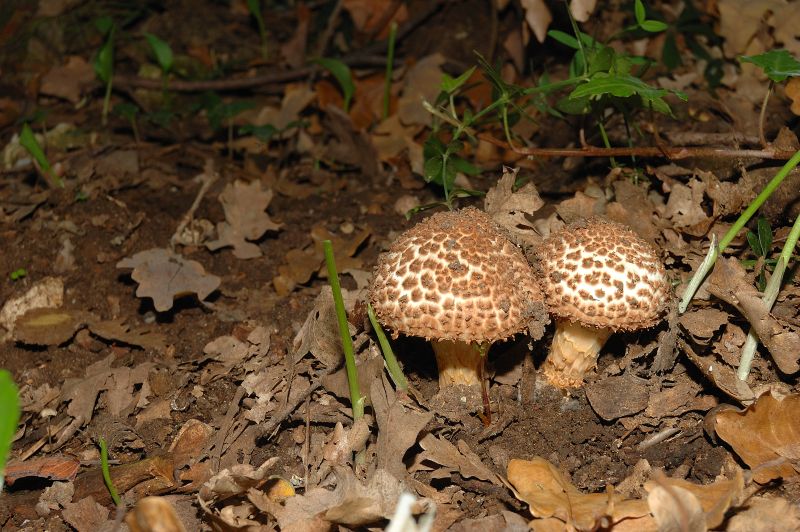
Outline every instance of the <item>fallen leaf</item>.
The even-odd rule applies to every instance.
[[[795,465],[800,459],[800,394],[791,394],[780,399],[767,392],[759,397],[756,402],[741,412],[729,410],[716,412],[715,421],[715,428],[717,435],[727,442],[742,459],[753,471],[753,479],[761,484],[777,478],[791,478],[799,474]]]
[[[705,515],[698,499],[689,491],[677,486],[671,486],[667,487],[657,486],[647,496],[648,505],[658,525],[659,532],[704,532],[708,530],[705,519]]]
[[[72,502],[74,491],[74,484],[71,482],[55,482],[44,489],[37,502],[35,507],[37,514],[43,517],[48,516],[51,511],[62,509],[67,504]]]
[[[515,191],[514,186],[519,168],[512,169],[504,166],[502,178],[487,192],[485,200],[485,211],[491,216],[494,221],[507,230],[518,245],[529,246],[537,246],[541,241],[542,237],[534,230],[532,220],[533,214],[544,206],[544,202],[539,195],[534,184],[530,181]]]
[[[399,25],[403,23],[408,17],[407,7],[402,2],[399,7],[394,6],[397,3],[392,0],[344,0],[341,5],[349,13],[354,25],[360,32],[367,33],[372,33],[384,29],[376,27],[378,23],[382,23],[388,27],[389,23],[393,21]],[[395,9],[391,18],[387,20],[384,18],[386,13],[390,9]],[[386,37],[379,32],[373,37],[380,40]]]
[[[539,43],[544,42],[550,22],[552,21],[552,15],[544,0],[521,0],[520,2],[522,7],[525,12],[525,20],[528,25],[533,31]]]
[[[300,117],[300,113],[316,98],[315,92],[302,82],[301,84],[287,84],[280,108],[270,107],[265,107],[260,110],[255,117],[252,117],[248,122],[253,125],[259,126],[268,125],[275,127],[278,131],[282,131],[288,128],[290,124],[298,122]],[[245,117],[250,113],[246,112],[241,115]]]
[[[167,348],[166,336],[162,333],[144,328],[135,328],[123,318],[114,320],[100,321],[94,321],[89,324],[89,329],[91,333],[103,339],[122,343],[162,352]]]
[[[262,183],[257,180],[248,183],[238,180],[231,184],[228,184],[220,195],[219,200],[222,204],[225,214],[226,221],[217,224],[218,239],[207,243],[206,247],[212,251],[225,247],[232,246],[234,255],[240,259],[258,258],[262,255],[260,248],[251,242],[259,239],[268,231],[275,231],[280,228],[280,224],[274,223],[266,212],[273,195],[270,189],[265,189]]]
[[[765,497],[761,496],[748,499],[745,510],[738,513],[729,519],[726,525],[726,532],[750,532],[764,528],[768,523],[771,530],[776,531],[800,530],[800,510],[797,505],[779,497]]]
[[[42,78],[39,90],[42,94],[68,100],[73,104],[77,104],[82,99],[83,95],[96,81],[96,76],[93,68],[82,56],[70,56],[65,64],[52,67]]]
[[[695,341],[701,343],[705,343],[713,337],[716,331],[720,329],[723,325],[727,324],[730,318],[730,314],[714,308],[703,308],[682,314],[679,318],[679,322],[684,329],[691,334]]]
[[[569,7],[573,17],[579,22],[585,22],[589,20],[589,16],[594,12],[596,6],[597,0],[571,0]]]
[[[136,292],[137,297],[143,298],[147,297],[152,299],[155,309],[160,312],[171,310],[175,298],[187,295],[194,294],[202,301],[220,286],[221,279],[215,275],[207,274],[199,262],[185,259],[181,256],[162,248],[154,248],[137,253],[133,256],[122,260],[117,263],[116,268],[133,268],[131,276],[139,285]]]
[[[403,125],[421,125],[426,126],[430,124],[431,118],[430,114],[423,106],[423,101],[434,102],[439,92],[443,76],[442,66],[445,62],[445,57],[438,52],[422,58],[406,72],[402,93],[398,100],[397,114]]]
[[[77,502],[66,504],[62,513],[63,519],[79,532],[110,532],[116,528],[118,524],[108,520],[109,510],[95,501],[93,497],[85,497]]]
[[[704,236],[713,221],[705,212],[702,207],[706,185],[698,179],[692,179],[687,186],[680,183],[674,183],[663,215],[671,220],[675,227],[681,228],[684,232],[697,237]]]
[[[134,508],[125,515],[125,522],[132,532],[185,532],[186,529],[176,513],[175,509],[167,500],[162,497],[154,496],[149,496],[141,499],[137,502]]]
[[[59,345],[71,340],[77,331],[85,326],[92,318],[91,314],[83,311],[48,308],[37,308],[29,311],[18,318],[14,326],[13,336],[15,340],[26,344],[47,346],[48,345]]]
[[[332,292],[330,286],[324,286],[321,290],[314,303],[314,307],[309,313],[303,325],[293,340],[292,344],[294,348],[293,360],[297,361],[309,352],[326,367],[337,367],[343,359],[343,354],[337,320],[335,312]],[[341,289],[346,308],[354,303],[354,298],[349,291]]]
[[[427,460],[446,467],[451,471],[456,472],[464,478],[475,478],[493,483],[500,486],[505,485],[498,475],[485,466],[480,459],[466,444],[463,440],[459,440],[458,447],[447,441],[432,434],[428,433],[419,441],[419,445],[425,450],[417,457],[416,461],[421,462]]]
[[[562,475],[560,471],[546,460],[537,457],[530,461],[513,459],[509,462],[507,476],[509,481],[516,489],[518,498],[528,503],[531,513],[538,518],[556,518],[568,526],[580,530],[594,530],[601,522],[606,529],[624,519],[637,519],[650,514],[646,501],[626,499],[613,491],[613,487],[609,486],[607,493],[583,494]]]
[[[647,381],[627,373],[620,376],[611,376],[586,385],[585,389],[587,398],[593,410],[604,420],[611,421],[623,417],[633,415],[647,408],[650,391]]]
[[[10,487],[17,479],[33,477],[48,480],[63,481],[71,481],[75,479],[80,467],[80,460],[74,457],[58,455],[42,457],[27,460],[23,462],[16,461],[12,461],[8,463],[5,469],[5,481]]]
[[[23,295],[6,300],[0,312],[0,325],[11,333],[18,318],[30,310],[40,308],[59,308],[63,304],[64,284],[62,278],[50,277],[45,277],[26,291]]]

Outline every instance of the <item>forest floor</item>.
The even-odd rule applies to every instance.
[[[611,144],[688,149],[682,154],[607,157],[591,115],[558,116],[531,105],[530,119],[513,123],[517,152],[506,141],[497,121],[474,126],[483,137],[466,143],[458,155],[469,161],[452,186],[492,194],[492,206],[482,194],[456,198],[453,206],[485,209],[532,258],[541,239],[582,218],[597,215],[625,224],[659,251],[674,289],[662,322],[647,330],[612,335],[582,387],[560,391],[546,382],[540,370],[553,336],[553,324],[536,340],[522,334],[492,347],[486,361],[491,420],[487,426],[479,390],[469,387],[439,389],[433,350],[424,339],[401,336],[390,341],[411,386],[403,392],[391,381],[364,309],[373,267],[397,236],[434,212],[445,210],[442,185],[424,180],[427,137],[453,134],[445,121],[434,134],[422,99],[435,103],[444,72],[455,78],[476,64],[475,50],[498,66],[504,80],[530,87],[545,73],[564,80],[572,52],[550,39],[538,44],[526,22],[544,17],[513,2],[461,1],[273,2],[265,10],[267,59],[246,2],[123,2],[4,2],[0,10],[0,139],[4,148],[0,184],[0,362],[18,385],[22,411],[0,500],[2,530],[150,530],[135,521],[179,519],[185,530],[314,530],[383,529],[394,514],[402,491],[416,496],[410,513],[432,517],[432,530],[707,530],[787,530],[800,528],[798,461],[800,406],[796,376],[800,346],[800,284],[790,270],[771,309],[759,299],[800,209],[800,174],[793,172],[724,253],[685,313],[677,312],[677,300],[708,251],[712,236],[719,240],[798,146],[789,90],[776,83],[759,140],[759,116],[769,80],[737,62],[736,55],[798,45],[783,38],[778,16],[732,15],[727,0],[697,20],[720,34],[698,40],[720,70],[717,86],[710,88],[706,62],[691,54],[684,34],[676,42],[684,64],[670,71],[658,62],[643,78],[653,86],[685,92],[688,101],[666,94],[672,116],[643,108],[609,114],[604,126]],[[355,425],[321,242],[331,239],[349,315],[367,416]],[[579,26],[601,41],[633,22],[628,4],[612,2]],[[98,19],[115,21],[112,111],[102,124],[104,88],[92,65],[110,35]],[[456,98],[459,111],[485,108],[496,95],[479,67]],[[773,336],[759,348],[747,380],[736,378],[739,357],[752,323]],[[305,58],[341,56],[355,85],[349,109],[338,79]],[[660,57],[666,35],[639,35],[614,43],[617,51]],[[388,112],[383,114],[386,37],[393,19],[399,26]],[[29,123],[53,168],[42,168],[19,142],[23,123]],[[158,35],[174,54],[167,83],[144,36]],[[116,508],[101,473],[100,440],[109,448],[111,478],[122,500]],[[674,27],[680,13],[668,1],[647,6]],[[550,27],[571,33],[566,13],[557,13]],[[571,153],[525,155],[527,148],[572,149]],[[436,204],[406,217],[409,208]]]

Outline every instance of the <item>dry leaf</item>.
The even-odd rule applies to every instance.
[[[800,117],[800,78],[797,77],[793,77],[786,83],[785,92],[792,102],[790,108],[791,112]]]
[[[384,28],[377,28],[377,23],[384,22],[387,27],[390,21],[395,21],[398,25],[405,21],[408,17],[407,9],[404,3],[400,4],[400,7],[396,9],[391,19],[384,20],[385,13],[390,9],[394,9],[394,0],[343,0],[342,7],[349,13],[354,25],[360,32],[367,33],[373,32]],[[379,34],[374,37],[379,40],[384,38]]]
[[[676,486],[663,487],[658,485],[649,493],[647,498],[648,504],[658,526],[659,532],[707,532],[707,528],[705,520],[705,515],[698,499],[689,491]]]
[[[206,247],[212,251],[225,247],[232,246],[236,257],[242,259],[258,258],[262,255],[259,246],[250,242],[260,239],[267,231],[277,231],[281,225],[273,222],[266,211],[274,193],[257,180],[248,183],[238,180],[231,184],[228,184],[220,195],[219,200],[222,204],[225,214],[226,221],[217,224],[218,239],[207,243]]]
[[[64,284],[62,278],[46,277],[35,284],[22,295],[7,300],[0,311],[0,326],[11,332],[14,328],[14,324],[18,318],[30,310],[40,308],[59,308],[63,304]]]
[[[23,462],[15,461],[8,463],[5,469],[5,478],[6,484],[11,486],[17,479],[33,477],[50,480],[63,481],[71,481],[75,479],[80,468],[80,462],[77,458],[59,455],[54,455],[50,456],[30,459]]]
[[[272,107],[265,107],[260,110],[257,115],[249,121],[252,125],[260,126],[265,125],[270,125],[281,131],[285,129],[291,124],[298,121],[301,113],[316,97],[316,93],[304,83],[302,84],[287,84],[280,109]],[[240,116],[247,116],[246,112]]]
[[[796,504],[791,503],[783,498],[753,497],[747,501],[747,509],[733,516],[728,522],[726,528],[727,532],[750,532],[758,530],[768,530],[776,532],[794,530],[800,530],[800,510]],[[765,524],[772,528],[765,529]]]
[[[309,313],[303,325],[293,340],[294,353],[292,358],[296,361],[309,353],[327,367],[337,367],[343,359],[343,354],[331,288],[325,285],[321,290],[314,303],[314,307]],[[350,291],[341,289],[346,308],[352,308],[355,299]],[[354,328],[350,333],[354,333]]]
[[[796,476],[798,471],[795,465],[800,459],[800,395],[792,394],[779,399],[768,392],[759,397],[756,402],[743,411],[739,412],[730,410],[717,412],[715,419],[715,427],[717,435],[727,442],[753,471],[753,480],[762,484],[777,478],[787,478]]]
[[[139,500],[134,507],[125,517],[125,522],[129,527],[131,532],[185,532],[186,529],[178,517],[174,507],[162,497],[152,496],[148,496]]]
[[[14,328],[13,336],[16,341],[33,345],[59,345],[72,339],[76,332],[85,326],[93,317],[87,312],[76,310],[67,310],[48,308],[37,308],[29,311],[17,319]]]
[[[647,381],[627,373],[621,376],[613,376],[596,381],[585,386],[586,396],[592,408],[602,419],[609,421],[638,413],[647,407],[650,391]]]
[[[113,320],[90,322],[89,327],[91,333],[101,338],[147,349],[152,349],[158,351],[164,351],[166,348],[166,336],[162,333],[147,329],[143,329],[136,328],[126,322],[124,318]]]
[[[418,462],[427,460],[442,465],[459,474],[464,478],[477,478],[498,485],[505,485],[500,477],[483,464],[477,454],[470,450],[464,441],[459,439],[458,448],[451,443],[432,434],[428,433],[418,443],[424,450],[417,458]]]
[[[139,285],[136,292],[138,298],[150,297],[156,310],[162,312],[170,310],[176,297],[194,294],[202,301],[220,285],[220,278],[211,274],[207,274],[199,262],[185,259],[181,256],[162,248],[154,248],[137,253],[133,256],[122,260],[117,263],[116,268],[133,268],[131,276]]]
[[[81,100],[83,93],[95,83],[96,77],[93,67],[84,59],[79,56],[70,56],[65,64],[56,66],[43,76],[41,81],[40,92],[45,95],[66,99],[73,104],[77,104]]]
[[[585,22],[589,20],[589,16],[593,13],[596,6],[597,0],[570,0],[570,10],[575,20],[581,22]]]
[[[401,97],[398,100],[397,114],[403,125],[422,125],[427,126],[432,118],[422,105],[423,101],[433,102],[440,91],[443,73],[441,67],[445,61],[444,55],[436,53],[422,58],[406,72],[404,85]]]
[[[38,515],[44,517],[48,516],[51,511],[60,509],[72,501],[74,490],[74,482],[55,482],[44,489],[37,502],[35,508]]]
[[[93,497],[85,497],[75,503],[67,503],[62,513],[63,519],[78,531],[76,532],[110,532],[116,528],[118,524],[108,520],[109,510],[95,501]]]
[[[540,197],[533,182],[527,183],[515,191],[513,190],[518,170],[504,167],[502,176],[495,186],[487,192],[485,200],[485,209],[495,222],[507,230],[516,244],[526,246],[535,246],[541,242],[541,236],[534,230],[532,220],[533,214],[544,206],[544,202]]]
[[[552,15],[544,0],[521,0],[521,5],[525,12],[525,20],[528,25],[533,31],[539,43],[541,43],[545,40],[548,28],[552,19]]]
[[[624,519],[638,518],[650,515],[646,501],[640,500],[627,500],[613,492],[612,486],[607,493],[585,494],[578,491],[561,473],[557,468],[544,459],[537,457],[530,461],[513,459],[508,464],[508,479],[517,491],[517,497],[529,504],[531,513],[538,518],[558,518],[561,522],[580,530],[591,530],[601,523],[605,528]]]

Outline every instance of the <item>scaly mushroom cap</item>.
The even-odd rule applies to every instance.
[[[403,233],[379,259],[370,290],[370,299],[379,321],[394,332],[431,339],[470,342],[492,342],[505,339],[523,330],[531,321],[539,323],[547,318],[541,290],[531,268],[520,250],[509,241],[487,214],[474,208],[467,208],[462,210],[435,214]]]
[[[635,330],[655,325],[666,307],[670,289],[663,264],[654,248],[626,226],[598,218],[593,218],[574,223],[544,240],[538,254],[543,275],[543,286],[551,313],[561,318],[588,326],[615,330]]]

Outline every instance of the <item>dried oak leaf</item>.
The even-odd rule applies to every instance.
[[[236,257],[242,259],[258,258],[262,255],[260,248],[251,242],[260,239],[268,230],[277,231],[281,225],[273,222],[265,211],[273,196],[272,190],[264,187],[260,181],[256,180],[249,183],[238,180],[231,184],[228,184],[220,195],[219,200],[222,204],[225,214],[226,221],[217,224],[218,239],[207,243],[207,248],[212,251],[225,247],[232,246]]]
[[[115,320],[99,321],[88,324],[91,333],[103,339],[115,341],[130,345],[163,352],[166,348],[166,337],[164,334],[145,329],[138,329],[125,322],[124,318]]]
[[[509,462],[507,472],[508,480],[515,488],[517,497],[529,504],[530,510],[534,517],[541,519],[555,518],[577,530],[592,530],[602,523],[604,528],[611,528],[612,524],[625,520],[644,518],[649,519],[649,509],[646,501],[625,499],[611,488],[605,493],[583,494],[563,476],[559,470],[543,458],[535,457],[532,461],[513,459]]]
[[[131,276],[139,285],[136,292],[137,297],[143,298],[148,297],[152,299],[155,309],[160,312],[167,311],[172,308],[174,298],[192,294],[196,294],[201,301],[219,287],[221,281],[219,277],[207,273],[199,262],[185,259],[181,256],[162,248],[154,248],[137,253],[116,263],[117,268],[133,268]]]
[[[541,236],[534,230],[532,220],[528,217],[544,206],[544,202],[539,195],[534,184],[530,182],[524,185],[515,191],[514,186],[518,170],[504,167],[501,179],[487,192],[485,200],[485,209],[495,222],[507,230],[513,238],[515,243],[525,246],[530,245],[538,245],[541,241]]]
[[[727,410],[718,412],[715,417],[715,427],[717,435],[727,442],[753,471],[753,480],[762,484],[777,478],[795,477],[798,473],[797,463],[800,458],[800,394],[792,394],[779,399],[768,392],[759,397],[756,402],[743,411]]]
[[[33,345],[60,345],[70,340],[78,330],[84,327],[91,319],[91,314],[85,311],[48,308],[31,309],[15,321],[13,336],[16,341]]]

